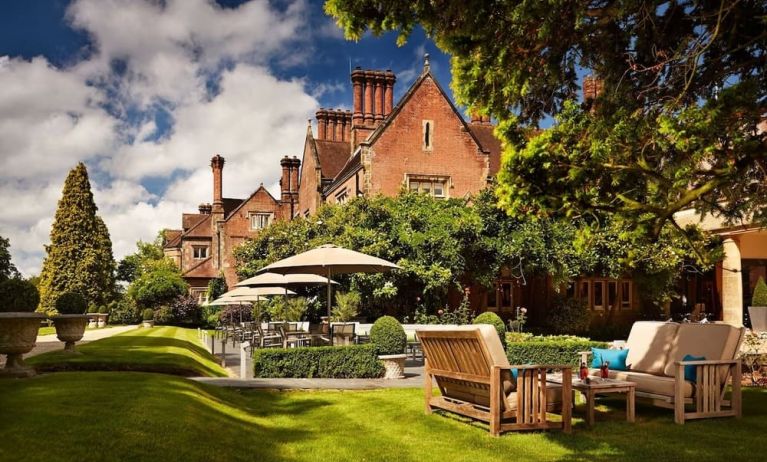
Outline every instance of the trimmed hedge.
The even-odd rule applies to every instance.
[[[382,364],[377,358],[377,354],[374,346],[370,344],[339,347],[305,347],[282,349],[260,349],[255,351],[253,357],[255,378],[377,378],[383,376],[384,368]]]
[[[517,342],[510,342],[507,347],[507,356],[511,365],[536,364],[569,364],[576,368],[580,366],[580,352],[588,351],[592,348],[606,348],[608,343],[579,338],[543,337],[534,337],[529,340]]]

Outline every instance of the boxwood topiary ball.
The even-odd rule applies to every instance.
[[[404,353],[407,342],[407,336],[401,324],[394,318],[390,316],[384,316],[375,321],[370,332],[370,340],[379,355],[391,355]]]
[[[504,350],[506,349],[506,329],[505,325],[503,321],[496,313],[490,312],[484,312],[479,315],[474,319],[473,324],[488,324],[493,326],[496,330],[503,346]]]
[[[147,308],[143,310],[142,315],[142,320],[145,321],[150,321],[154,319],[154,310],[150,308]]]
[[[20,279],[10,279],[0,283],[0,312],[34,312],[38,305],[40,299],[38,290],[31,282]]]
[[[71,292],[66,292],[60,295],[56,301],[55,307],[59,314],[85,314],[87,309],[87,303],[84,297],[79,293],[69,291]]]

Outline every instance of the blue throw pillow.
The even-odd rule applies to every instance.
[[[624,371],[628,370],[626,363],[627,356],[629,349],[616,350],[592,348],[592,353],[593,359],[592,364],[592,368],[600,368],[603,362],[607,361],[609,364],[609,369],[619,371]]]
[[[697,366],[693,365],[684,365],[684,376],[686,381],[696,382],[697,378]],[[699,361],[706,360],[706,358],[702,356],[694,356],[689,354],[684,356],[683,361]]]

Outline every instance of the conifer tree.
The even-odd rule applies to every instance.
[[[41,311],[50,311],[54,309],[56,300],[62,293],[73,291],[82,294],[88,302],[100,305],[107,303],[114,297],[114,264],[111,241],[108,230],[102,219],[97,214],[97,207],[94,201],[86,167],[80,162],[69,174],[65,182],[50,234],[50,244],[46,246],[47,254],[40,277]]]

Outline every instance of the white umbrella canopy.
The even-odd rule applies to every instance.
[[[308,273],[322,275],[330,281],[333,274],[364,273],[374,273],[385,272],[395,269],[400,269],[397,265],[383,259],[330,244],[326,244],[316,248],[275,262],[259,270],[258,273],[274,272],[287,275],[292,274]],[[331,285],[328,281],[327,288],[327,312],[329,318],[331,314]]]
[[[237,287],[229,291],[222,295],[219,299],[230,299],[246,301],[257,301],[265,296],[280,295],[295,295],[295,292],[288,290],[283,287]]]
[[[236,287],[283,287],[295,285],[324,285],[328,283],[328,278],[315,274],[282,274],[270,272],[266,272],[242,281],[236,284]],[[330,280],[330,284],[339,285],[336,281]]]

